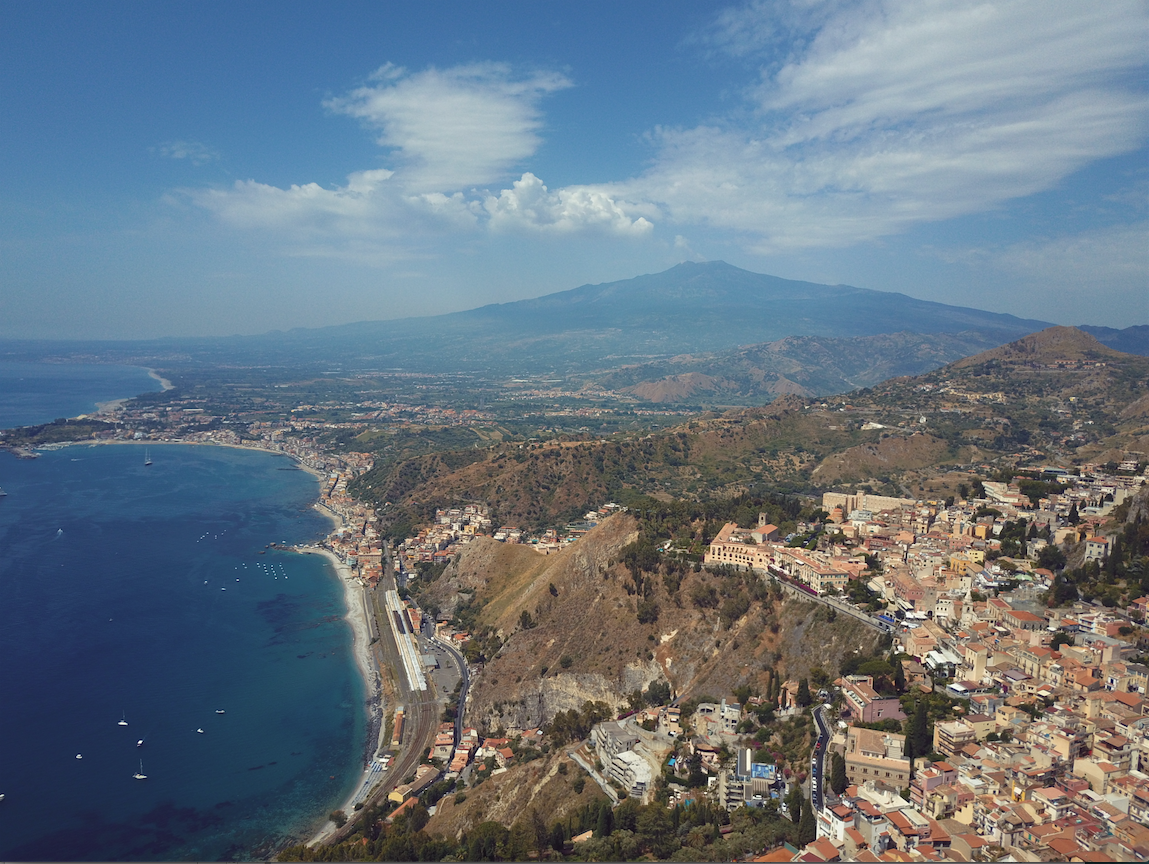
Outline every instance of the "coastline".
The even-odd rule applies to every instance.
[[[384,711],[380,674],[371,647],[369,614],[366,601],[366,589],[354,576],[351,568],[329,549],[317,544],[309,547],[294,546],[289,549],[298,554],[316,554],[327,559],[342,588],[346,612],[345,617],[352,632],[352,652],[364,686],[367,718],[364,752],[365,762],[375,752],[379,731],[382,727]],[[43,445],[37,450],[54,450],[72,446],[157,445],[167,444],[224,447],[247,450],[288,457],[301,469],[321,482],[328,477],[325,473],[307,465],[293,454],[258,446],[210,441],[185,441],[81,440]],[[322,825],[317,829],[303,831],[308,846],[320,843],[337,830],[324,813]],[[343,526],[343,519],[317,499],[312,506],[315,511],[331,521],[331,534]],[[361,788],[358,783],[338,808],[350,814],[352,802]],[[362,778],[361,769],[355,776]]]
[[[161,392],[165,392],[174,389],[174,385],[167,379],[160,376],[156,370],[148,367],[145,367],[150,377],[159,382],[161,386]]]
[[[329,549],[316,547],[293,547],[298,554],[317,554],[327,559],[342,585],[347,613],[345,617],[353,633],[353,653],[365,687],[368,709],[365,748],[365,755],[373,753],[384,713],[379,673],[371,647],[369,613],[367,608],[366,589],[352,574],[351,568]],[[306,842],[310,846],[324,841],[337,830],[333,822],[326,819]],[[317,501],[313,508],[331,520],[335,529],[341,527],[343,521]],[[338,808],[350,816],[353,802],[362,787],[358,784]],[[304,470],[320,476],[317,472],[304,466]]]

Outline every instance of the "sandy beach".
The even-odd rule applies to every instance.
[[[147,368],[149,376],[160,383],[163,392],[174,389],[174,385],[167,379],[160,376],[153,368]]]
[[[376,726],[382,722],[383,710],[378,673],[370,646],[371,634],[365,587],[353,578],[351,569],[330,550],[316,547],[298,547],[294,550],[301,554],[321,555],[329,560],[343,587],[347,613],[346,618],[353,631],[353,652],[365,684],[371,709],[368,719],[367,744],[369,752],[374,753],[376,742]],[[335,824],[327,820],[308,841],[309,846],[321,842],[336,831]],[[351,802],[360,789],[356,785],[339,809],[351,816]],[[317,504],[315,509],[331,518],[337,528],[340,523],[334,514]]]

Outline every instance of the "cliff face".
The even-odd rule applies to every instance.
[[[580,707],[587,701],[602,701],[617,710],[626,705],[628,695],[655,682],[667,681],[676,694],[726,696],[739,684],[765,689],[767,668],[790,678],[804,677],[816,665],[833,674],[845,653],[872,650],[879,634],[842,615],[832,622],[821,604],[783,597],[754,575],[720,576],[703,571],[669,574],[662,570],[635,575],[618,560],[623,549],[637,538],[637,523],[627,514],[611,517],[565,551],[545,557],[529,549],[481,539],[469,545],[423,596],[446,609],[457,608],[460,593],[481,607],[477,626],[490,628],[503,644],[473,681],[466,722],[486,731],[533,728],[549,722],[557,712]]]

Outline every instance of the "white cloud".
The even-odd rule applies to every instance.
[[[474,186],[503,178],[510,168],[537,150],[542,119],[537,103],[543,95],[571,85],[564,76],[546,72],[516,78],[506,65],[482,64],[413,73],[387,65],[374,75],[371,84],[325,103],[331,110],[355,116],[380,129],[379,144],[391,148],[396,169],[378,169],[350,174],[346,184],[331,189],[312,183],[281,188],[251,180],[238,182],[229,188],[185,191],[195,203],[236,227],[280,230],[294,254],[344,256],[357,261],[388,261],[421,254],[419,244],[434,235],[471,232],[486,225],[496,230],[529,230],[560,234],[589,230],[639,237],[649,234],[653,225],[646,219],[656,208],[623,203],[598,187],[574,186],[551,193],[535,175],[526,172],[508,188],[491,191]]]
[[[548,189],[524,164],[541,146],[542,98],[572,85],[568,78],[555,72],[517,73],[505,64],[484,63],[416,72],[385,65],[363,86],[324,103],[332,111],[357,118],[376,132],[390,169],[354,173],[343,186],[328,189],[313,183],[283,189],[252,181],[189,195],[229,224],[281,229],[298,248],[346,249],[378,246],[384,259],[429,236],[518,230],[563,235],[590,231],[642,239],[654,234],[654,226],[698,226],[755,252],[854,246],[916,225],[986,211],[1051,187],[1089,163],[1143,147],[1149,122],[1144,76],[1149,36],[1149,7],[1141,0],[1113,0],[1104,4],[1049,0],[944,2],[940,0],[792,0],[788,3],[757,2],[720,14],[701,41],[759,64],[759,75],[738,110],[695,127],[655,129],[651,167],[639,176],[613,183]]]
[[[602,228],[616,234],[628,236],[644,236],[651,233],[654,225],[643,216],[632,217],[627,210],[650,211],[651,207],[640,208],[617,201],[601,189],[587,186],[573,186],[551,193],[540,179],[528,172],[515,182],[511,189],[502,189],[498,196],[488,194],[483,205],[490,218],[491,228],[502,229],[516,227],[529,228],[558,233],[567,233],[590,227]]]
[[[433,68],[414,74],[389,64],[376,72],[371,83],[325,103],[330,110],[356,117],[379,130],[378,144],[395,150],[403,184],[416,189],[452,190],[496,181],[539,148],[542,117],[538,104],[543,96],[571,86],[571,81],[559,74],[545,71],[517,78],[505,64],[481,63],[441,70]]]
[[[152,149],[152,151],[165,158],[180,160],[187,160],[197,166],[218,160],[221,156],[218,152],[202,143],[193,141],[172,141],[163,143]]]
[[[1149,32],[1145,3],[1127,0],[1101,4],[1066,2],[941,2],[937,0],[889,0],[857,3],[794,3],[778,7],[756,4],[722,14],[710,34],[711,41],[740,56],[779,47],[780,34],[788,37],[791,55],[765,57],[761,82],[749,91],[746,113],[694,129],[658,130],[656,163],[645,175],[615,188],[631,200],[655,202],[676,223],[702,222],[744,233],[747,244],[764,251],[807,246],[845,246],[902,230],[911,225],[991,209],[1008,200],[1044,190],[1091,161],[1131,151],[1146,139],[1147,103],[1142,82]]]

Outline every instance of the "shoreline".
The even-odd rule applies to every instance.
[[[366,606],[366,589],[353,574],[351,568],[329,549],[317,544],[309,547],[297,546],[287,547],[295,554],[318,555],[326,559],[341,585],[346,613],[344,617],[352,631],[352,653],[365,690],[366,723],[363,759],[368,762],[378,743],[376,739],[385,714],[381,687],[381,674],[376,665],[371,646],[369,613]],[[301,470],[313,476],[321,483],[326,479],[326,474],[305,464],[294,454],[262,447],[221,442],[169,440],[165,441],[143,440],[82,440],[43,445],[34,449],[54,450],[72,446],[166,445],[226,447],[288,457]],[[303,832],[309,846],[322,842],[336,831],[334,824],[326,817],[318,829]],[[321,542],[343,526],[343,519],[317,499],[312,506],[315,511],[331,521],[331,529]],[[361,788],[361,779],[338,808],[351,815],[352,801]],[[361,764],[355,776],[360,779],[363,773]]]
[[[148,373],[149,377],[159,382],[161,386],[161,392],[165,392],[174,389],[174,385],[167,379],[161,376],[154,368],[144,367]]]
[[[367,765],[377,745],[378,728],[384,715],[380,678],[371,648],[369,614],[366,605],[366,589],[352,574],[351,568],[330,550],[322,547],[293,547],[297,554],[317,554],[327,559],[342,585],[347,613],[345,617],[353,632],[353,653],[365,687],[368,707],[364,751]],[[337,830],[334,824],[327,818],[305,843],[310,846],[323,842]],[[350,792],[346,800],[337,808],[349,816],[353,816],[352,803],[362,787],[361,780]],[[331,519],[337,529],[342,521],[317,502],[314,508]]]

